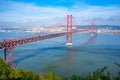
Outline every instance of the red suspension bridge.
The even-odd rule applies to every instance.
[[[10,59],[11,65],[12,70],[14,67],[14,61],[13,50],[15,47],[29,43],[36,42],[36,41],[40,41],[53,38],[62,36],[66,35],[66,45],[68,46],[72,46],[72,34],[74,33],[81,32],[85,32],[85,31],[89,32],[93,34],[96,33],[97,29],[94,28],[94,24],[92,21],[92,24],[89,29],[74,30],[73,29],[72,25],[73,27],[73,19],[72,15],[67,15],[66,19],[65,17],[66,23],[66,31],[64,32],[55,33],[51,34],[43,35],[42,36],[40,35],[29,37],[15,39],[7,40],[5,38],[3,42],[0,42],[0,49],[3,50],[4,50],[4,62],[6,65],[7,61],[7,56],[6,58],[7,54],[7,51],[10,55]]]

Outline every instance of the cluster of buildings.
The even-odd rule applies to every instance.
[[[107,34],[110,33],[120,33],[120,30],[116,29],[112,29],[112,27],[107,27],[105,28],[98,28],[97,31],[98,34],[100,34],[104,33],[102,34],[107,33]]]
[[[5,29],[0,29],[0,32],[36,32],[34,33],[43,32],[65,32],[66,31],[66,27],[53,27],[47,28],[49,27],[31,27],[33,28],[29,28],[23,29],[19,28]],[[112,29],[112,27],[106,27],[102,28],[98,28],[93,31],[99,34],[112,33],[120,33],[120,29]],[[92,31],[88,29],[79,28],[75,27],[72,27],[74,31],[75,30],[82,30],[83,32],[80,33],[87,33]],[[83,31],[85,30],[87,30],[87,31]]]
[[[42,27],[38,28],[34,27],[28,30],[31,32],[65,32],[66,31],[66,27],[52,27],[48,28],[46,27]],[[77,27],[73,27],[72,26],[73,30],[77,29]]]
[[[63,27],[58,27],[60,28],[55,27],[47,28],[43,27],[39,27],[39,28],[34,27],[32,28],[31,28],[27,31],[30,32],[61,32],[65,31],[65,28]]]

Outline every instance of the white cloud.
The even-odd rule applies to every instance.
[[[116,25],[120,25],[119,21],[118,23],[118,18],[120,21],[120,17],[119,13],[120,15],[120,11],[119,7],[111,6],[104,7],[100,6],[88,6],[84,9],[79,9],[79,8],[75,10],[72,10],[71,13],[77,17],[81,22],[81,25],[83,21],[84,24],[89,24],[89,22],[93,20],[94,21],[98,23],[96,24],[109,24]],[[117,18],[117,19],[114,18],[118,17]],[[111,19],[112,20],[109,19],[110,17]]]
[[[83,5],[83,4],[81,5],[77,4],[72,7],[73,8],[61,7],[56,7],[58,6],[54,7],[50,6],[45,7],[37,6],[34,4],[19,3],[15,2],[9,2],[7,6],[10,7],[5,11],[1,11],[0,14],[0,22],[13,22],[18,24],[18,23],[22,25],[30,25],[30,24],[34,26],[38,26],[38,25],[42,26],[40,25],[50,26],[56,23],[66,16],[67,14],[71,14],[76,18],[77,22],[81,25],[90,24],[90,22],[94,20],[96,24],[105,24],[120,25],[119,20],[120,22],[120,11],[119,7],[115,6],[105,6],[107,7],[97,6]]]

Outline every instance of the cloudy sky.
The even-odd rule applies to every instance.
[[[18,26],[16,25],[23,26],[49,26],[53,25],[58,22],[62,19],[66,17],[67,14],[72,14],[77,23],[77,24],[82,25],[89,25],[93,20],[95,24],[100,25],[98,24],[105,25],[103,24],[112,25],[120,25],[120,0],[0,0],[0,25],[9,25]]]

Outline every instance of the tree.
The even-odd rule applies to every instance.
[[[24,72],[23,71],[19,69],[15,69],[14,71],[13,69],[9,75],[9,78],[12,79],[22,79],[24,76]]]
[[[4,64],[3,60],[2,59],[1,57],[0,59],[0,79],[7,79],[9,74],[11,70],[10,66],[8,65],[10,64]]]

